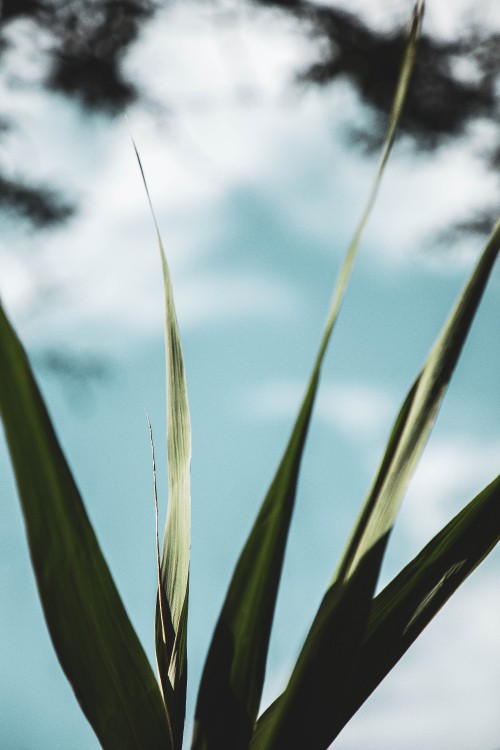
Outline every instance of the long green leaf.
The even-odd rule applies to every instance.
[[[366,635],[353,676],[351,689],[344,713],[337,732],[342,728],[399,660],[449,598],[495,546],[500,540],[500,475],[446,525],[373,601]]]
[[[106,750],[164,750],[172,748],[164,706],[154,675],[128,617],[100,549],[77,488],[58,441],[21,344],[0,306],[0,410],[17,482],[37,585],[49,631],[61,665],[89,722]]]
[[[333,581],[322,602],[286,689],[272,710],[263,716],[252,747],[270,750],[288,747],[292,737],[295,741],[308,735],[308,748],[326,748],[334,738],[333,729],[338,723],[353,680],[352,674],[368,621],[372,599],[386,546],[404,492],[431,430],[500,248],[500,219],[496,225],[470,278],[399,413],[380,467]]]
[[[331,739],[335,738],[369,696],[391,670],[450,597],[500,540],[500,475],[463,509],[396,577],[373,601],[365,637],[352,673],[351,687],[342,713],[331,717]],[[267,746],[268,733],[279,708],[280,698],[260,717],[252,742],[252,750],[264,750]]]
[[[172,723],[172,731],[175,750],[181,749],[185,716],[187,675],[187,624],[189,580],[191,508],[190,472],[191,458],[191,432],[184,364],[168,264],[138,151],[133,143],[155,225],[162,264],[165,299],[165,328],[167,383],[167,439],[169,500],[161,560],[159,564],[159,581],[156,612],[155,635],[157,661],[165,704]]]
[[[381,180],[393,143],[414,61],[423,5],[419,4],[414,14],[413,20],[375,181],[362,216],[344,261],[309,384],[284,455],[236,566],[213,637],[204,670],[198,698],[193,746],[197,750],[209,750],[227,747],[237,750],[248,747],[260,701],[271,629],[287,537],[294,505],[300,464],[325,352],[347,288],[360,238],[375,200]]]

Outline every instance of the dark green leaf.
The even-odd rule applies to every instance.
[[[260,702],[270,635],[285,548],[294,505],[299,469],[325,352],[347,288],[360,238],[375,200],[383,173],[394,139],[413,65],[422,10],[421,5],[415,14],[395,96],[378,170],[368,201],[343,264],[312,375],[286,450],[236,567],[215,631],[205,666],[198,698],[193,746],[194,750],[213,750],[225,747],[237,750],[248,747]]]
[[[365,637],[351,675],[350,688],[341,714],[332,714],[329,737],[333,740],[370,695],[395,665],[434,616],[467,577],[489,553],[500,540],[500,476],[492,483],[451,521],[396,577],[373,601]],[[252,750],[263,750],[268,747],[267,738],[279,708],[280,697],[267,710],[259,720],[251,745]]]
[[[172,748],[164,706],[154,675],[128,617],[101,552],[75,483],[60,447],[22,346],[0,306],[0,409],[14,469],[25,521],[32,561],[47,624],[57,655],[84,712],[105,750],[166,750]]]
[[[459,513],[396,577],[374,600],[371,611],[366,635],[354,673],[347,703],[338,731],[342,728],[399,660],[443,605],[500,540],[500,475]]]
[[[343,714],[343,705],[349,693],[353,671],[368,621],[372,599],[386,546],[404,492],[431,430],[500,248],[500,223],[499,219],[468,282],[399,413],[380,467],[333,581],[322,602],[286,689],[273,708],[262,717],[252,748],[285,749],[293,739],[303,743],[307,734],[308,748],[326,748],[334,738],[334,730]]]

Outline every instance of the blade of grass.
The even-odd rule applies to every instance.
[[[281,462],[236,566],[212,640],[204,670],[198,697],[193,748],[197,750],[210,750],[224,746],[235,750],[248,747],[261,697],[268,646],[287,537],[294,505],[299,469],[323,360],[347,287],[360,239],[376,197],[394,139],[414,61],[424,3],[419,3],[415,11],[376,177],[364,211],[342,266],[315,364],[296,422]]]
[[[185,716],[187,676],[187,626],[190,550],[191,494],[190,483],[191,447],[191,432],[184,364],[168,264],[138,150],[132,140],[156,230],[162,265],[165,299],[165,328],[167,383],[167,438],[169,499],[166,524],[163,542],[156,610],[155,635],[157,661],[164,698],[173,725],[174,749],[181,748]]]
[[[440,609],[470,574],[492,550],[500,540],[500,475],[463,509],[396,577],[373,601],[365,637],[352,676],[350,692],[342,713],[332,720],[331,737],[335,738],[364,702],[396,664]],[[251,745],[252,750],[263,750],[268,747],[267,739],[282,698],[278,698],[259,719]]]
[[[169,662],[166,647],[168,637],[172,638],[171,633],[167,637],[167,627],[172,631],[172,627],[168,604],[166,598],[165,589],[162,582],[161,557],[159,539],[159,518],[155,453],[152,426],[146,410],[152,457],[153,489],[154,495],[155,517],[155,532],[157,571],[157,597],[155,613],[155,646],[158,670],[160,677],[160,682],[168,720],[170,734],[175,748],[174,733],[174,724],[173,720],[175,700],[173,688],[168,678],[168,668]]]
[[[286,689],[258,729],[252,748],[286,748],[293,737],[296,742],[307,733],[309,748],[326,748],[333,741],[332,728],[337,725],[353,682],[353,670],[368,621],[372,599],[387,542],[405,490],[428,437],[465,341],[500,248],[500,219],[496,225],[470,278],[400,410],[380,467],[333,581],[321,604]]]
[[[338,727],[339,732],[404,654],[445,603],[471,573],[492,550],[500,540],[500,475],[475,498],[443,529],[424,548],[373,601],[366,635],[352,681],[352,687],[343,717]]]
[[[129,619],[102,554],[76,485],[61,449],[23,348],[0,305],[0,411],[14,469],[26,527],[31,557],[46,621],[58,658],[82,709],[104,749],[163,750],[172,748],[163,702],[153,673]]]
[[[432,349],[398,416],[380,467],[335,576],[334,580],[347,581],[354,573],[364,557],[380,539],[386,539],[393,526],[403,495],[430,433],[460,355],[500,249],[500,218],[496,224],[475,267],[450,316]]]

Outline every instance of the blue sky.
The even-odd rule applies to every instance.
[[[39,377],[61,440],[132,621],[152,659],[155,571],[152,479],[145,407],[153,422],[163,511],[165,515],[163,313],[161,271],[151,220],[129,137],[131,130],[139,148],[169,258],[185,354],[193,431],[193,535],[191,584],[189,722],[208,642],[234,563],[283,450],[319,340],[339,264],[369,190],[376,163],[347,147],[346,127],[367,117],[347,87],[298,93],[290,84],[293,71],[312,56],[310,46],[292,25],[265,13],[219,30],[209,15],[186,3],[156,20],[127,64],[152,97],[164,103],[164,111],[130,110],[128,122],[85,117],[65,100],[21,90],[3,92],[10,112],[22,118],[23,126],[9,144],[12,163],[27,163],[36,175],[62,180],[81,200],[81,213],[66,228],[43,234],[21,232],[6,221],[2,227],[0,292],[32,355],[46,345],[102,353],[113,362],[109,379],[77,395],[41,368]],[[328,357],[305,456],[268,665],[267,702],[282,688],[378,463],[395,413],[435,338],[481,247],[476,241],[449,250],[432,244],[431,234],[471,206],[482,207],[496,194],[494,177],[482,171],[476,148],[490,136],[484,125],[463,144],[446,147],[431,158],[417,158],[403,142],[396,149],[369,225]],[[339,750],[361,747],[491,749],[499,742],[500,640],[499,559],[495,552],[447,606],[337,740]],[[382,575],[385,582],[478,490],[497,475],[500,452],[499,351],[497,347],[500,277],[495,270],[428,448],[407,494]],[[0,461],[3,520],[0,532],[0,660],[1,748],[98,748],[53,654],[37,596],[7,454],[2,443]],[[442,2],[430,3],[427,22],[449,34],[456,23]],[[11,66],[28,65],[22,52],[28,30],[20,26]],[[401,19],[410,4],[393,3]],[[42,291],[46,304],[32,306]],[[36,79],[37,65],[25,70]]]

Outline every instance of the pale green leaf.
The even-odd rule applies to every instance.
[[[159,671],[165,701],[173,726],[174,748],[181,748],[184,726],[187,676],[187,621],[189,584],[191,505],[190,474],[191,456],[191,432],[184,364],[168,264],[139,155],[134,143],[135,150],[155,225],[162,264],[165,299],[165,324],[167,391],[168,510],[161,557],[155,628],[156,652]]]

